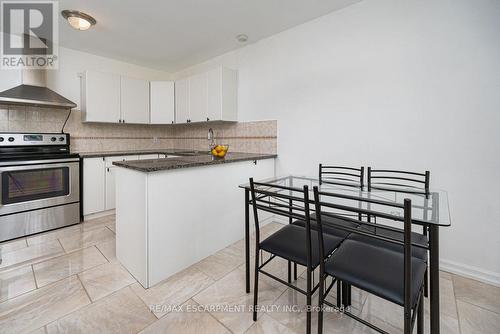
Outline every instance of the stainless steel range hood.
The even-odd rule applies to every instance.
[[[22,84],[13,88],[0,92],[0,103],[17,104],[39,106],[48,106],[58,108],[75,108],[76,104],[46,87],[46,71],[38,69],[36,70],[23,70],[22,75]]]

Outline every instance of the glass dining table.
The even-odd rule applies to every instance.
[[[371,190],[355,188],[348,185],[320,183],[318,178],[303,176],[289,175],[261,180],[255,180],[257,182],[283,186],[301,188],[306,184],[311,192],[314,186],[318,186],[319,191],[345,195],[346,199],[334,198],[336,204],[353,205],[353,198],[356,203],[355,198],[376,200],[368,202],[360,201],[355,204],[360,208],[384,213],[396,216],[403,216],[403,210],[392,206],[382,205],[386,202],[403,204],[404,199],[410,199],[412,206],[411,214],[413,224],[422,226],[428,231],[429,247],[429,275],[430,291],[429,295],[430,301],[430,328],[432,334],[438,334],[440,330],[439,276],[439,232],[441,227],[451,227],[451,221],[447,192],[443,190],[431,189],[427,196],[419,193],[412,193],[410,188],[406,193],[391,188]],[[252,204],[250,193],[250,184],[239,185],[245,192],[245,252],[246,292],[250,293],[250,208]],[[270,191],[279,191],[279,188],[270,188]],[[313,201],[312,193],[309,198]],[[376,204],[377,200],[382,204]]]

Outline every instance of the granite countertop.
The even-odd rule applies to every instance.
[[[225,158],[213,158],[209,153],[200,153],[196,155],[169,158],[125,161],[113,162],[113,165],[131,169],[142,172],[151,172],[174,169],[195,167],[199,166],[212,165],[244,161],[268,159],[277,157],[277,154],[262,154],[248,153],[228,152]]]
[[[82,158],[105,157],[112,156],[133,155],[156,154],[178,155],[185,156],[190,156],[204,154],[208,154],[208,151],[204,152],[200,151],[185,149],[154,149],[152,150],[138,150],[116,151],[112,151],[90,152],[74,152],[79,154]]]

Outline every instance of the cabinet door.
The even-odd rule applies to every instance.
[[[120,119],[120,76],[118,75],[93,71],[86,71],[82,85],[82,108],[85,113],[84,116],[84,121],[91,122],[105,122],[118,123]]]
[[[222,67],[217,68],[207,72],[207,118],[210,120],[221,120],[222,110]]]
[[[174,83],[170,81],[151,81],[150,84],[150,120],[151,124],[169,124],[174,123]]]
[[[186,123],[189,118],[189,79],[184,79],[175,82],[175,123]]]
[[[116,192],[115,177],[116,169],[119,167],[106,167],[105,180],[106,187],[105,202],[105,210],[108,210],[115,209],[116,205]]]
[[[84,215],[100,212],[105,210],[105,163],[103,158],[99,157],[100,158],[85,158],[83,161],[83,207]]]
[[[123,123],[142,124],[149,124],[149,82],[145,80],[121,77],[121,114]]]
[[[189,113],[191,122],[199,122],[207,120],[207,73],[202,73],[189,78]]]

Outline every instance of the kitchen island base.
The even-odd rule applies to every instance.
[[[244,204],[241,200],[238,185],[247,182],[250,176],[259,179],[275,176],[275,159],[266,159],[255,161],[245,161],[222,164],[149,172],[143,172],[126,168],[118,168],[116,176],[116,250],[117,258],[144,287],[148,288],[244,237],[244,230],[241,220],[244,215]]]

